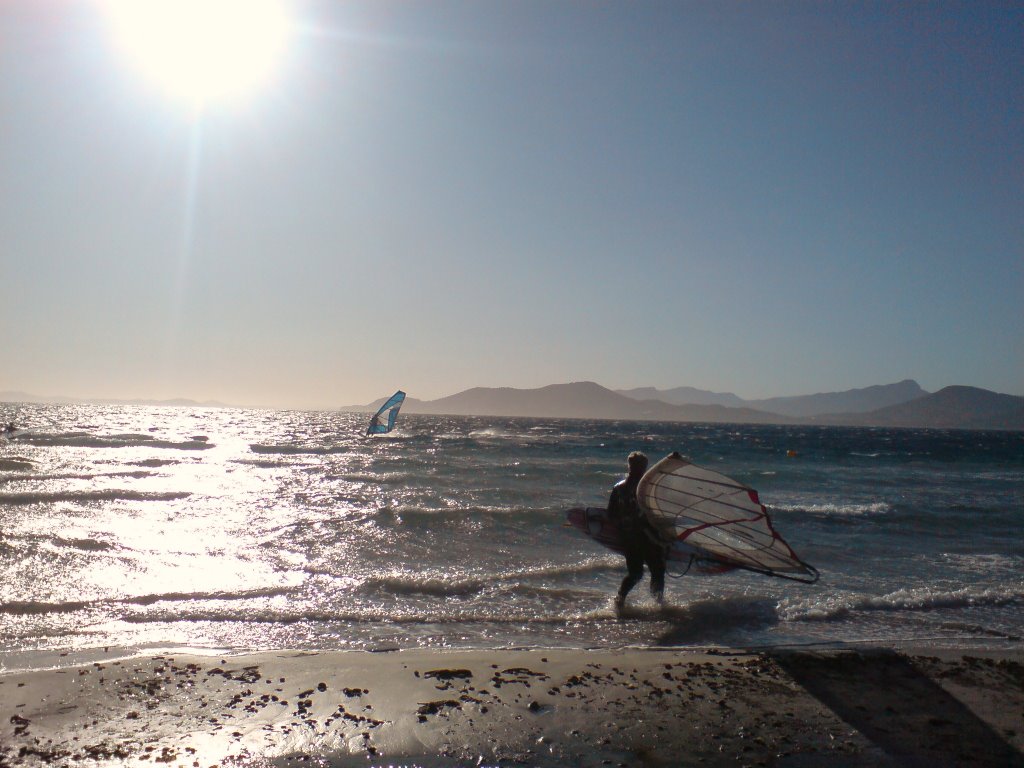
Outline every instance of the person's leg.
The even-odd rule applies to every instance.
[[[622,607],[629,592],[643,577],[644,554],[640,548],[635,547],[628,547],[625,552],[627,569],[627,573],[620,586],[615,602],[617,607]]]
[[[654,542],[650,542],[647,548],[645,559],[651,574],[651,581],[650,585],[651,593],[659,603],[664,603],[664,590],[666,567],[665,554],[663,548]]]

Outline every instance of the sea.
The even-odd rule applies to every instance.
[[[676,647],[680,648],[883,647],[1020,648],[1024,641],[1024,432],[1003,432],[402,415],[396,432],[375,438],[364,436],[368,415],[341,412],[107,405],[0,404],[0,416],[24,427],[0,442],[0,672],[86,662],[107,654],[189,649],[216,654],[267,650]],[[668,578],[664,608],[651,599],[645,578],[618,614],[612,600],[624,572],[624,559],[565,523],[567,508],[604,505],[632,450],[643,450],[654,461],[674,451],[756,488],[782,538],[821,574],[817,584],[804,584],[742,571]]]

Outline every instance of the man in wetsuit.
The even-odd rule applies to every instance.
[[[639,482],[647,468],[648,462],[647,456],[637,450],[627,457],[628,475],[613,487],[607,509],[609,518],[618,525],[622,538],[627,568],[627,574],[622,582],[615,599],[616,609],[622,608],[628,593],[643,577],[643,569],[646,562],[651,575],[651,591],[656,600],[663,604],[663,596],[666,565],[664,547],[659,538],[657,532],[649,522],[639,504],[636,493]]]

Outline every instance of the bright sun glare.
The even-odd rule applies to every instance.
[[[284,51],[289,33],[289,19],[282,0],[104,0],[117,44],[146,77],[170,96],[195,107],[244,96],[268,81]]]

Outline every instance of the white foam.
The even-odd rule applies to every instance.
[[[434,572],[427,573],[403,572],[368,578],[363,584],[363,591],[375,591],[379,590],[398,595],[465,596],[482,592],[492,587],[513,588],[523,587],[521,582],[548,581],[568,576],[598,573],[620,566],[621,557],[599,557],[576,563],[516,569],[499,573],[483,573],[478,576],[454,577],[450,574]],[[523,588],[535,591],[539,588],[535,585]]]
[[[799,512],[824,516],[861,516],[886,514],[893,510],[893,506],[885,502],[869,502],[865,503],[790,503],[772,504],[768,506],[770,512],[780,511],[785,512]]]
[[[911,611],[925,611],[939,609],[955,609],[980,606],[1004,606],[1024,601],[1024,581],[1014,585],[1002,588],[987,588],[967,587],[951,590],[943,590],[926,587],[903,589],[883,595],[868,595],[849,593],[829,596],[824,599],[807,599],[783,600],[778,607],[779,617],[786,621],[829,621],[844,618],[855,612],[872,611],[894,612]]]
[[[948,553],[940,556],[949,566],[965,572],[990,575],[994,573],[1005,573],[1012,576],[1024,572],[1024,557],[1003,554],[985,553],[970,554],[954,553]]]
[[[520,433],[512,432],[508,430],[496,427],[479,429],[470,431],[468,436],[473,439],[509,439],[526,437]]]

